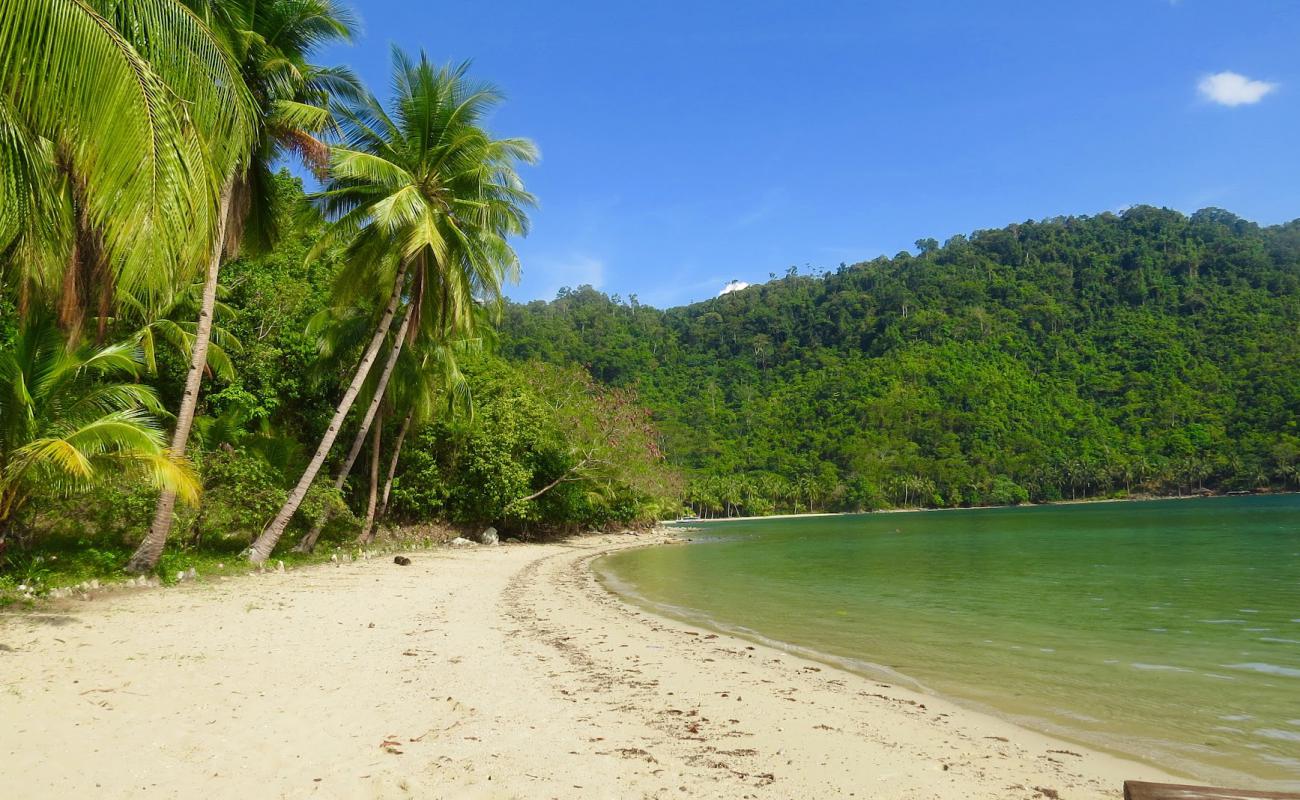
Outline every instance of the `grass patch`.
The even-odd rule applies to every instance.
[[[50,534],[38,538],[25,548],[12,543],[0,568],[0,607],[31,606],[48,596],[51,591],[98,581],[101,588],[124,583],[133,578],[122,570],[134,550],[134,545],[111,535],[98,536]],[[222,576],[235,576],[261,571],[246,560],[247,543],[230,539],[212,539],[197,545],[178,542],[169,543],[154,574],[164,585],[175,584],[192,569],[200,582]],[[268,563],[274,569],[281,560],[287,569],[328,562],[335,554],[346,554],[355,560],[363,551],[355,542],[355,532],[329,540],[322,539],[312,555],[288,551],[292,541],[286,536],[284,551],[275,553]],[[424,548],[440,543],[439,539],[423,535],[405,534],[399,530],[387,533],[365,550],[375,554]]]

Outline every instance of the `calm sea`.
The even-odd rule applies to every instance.
[[[1143,760],[1204,781],[1277,789],[1300,789],[1300,496],[1290,495],[703,523],[688,546],[650,548],[614,554],[598,561],[598,573],[610,587],[665,614],[778,645],[898,684],[930,691],[1043,731]]]

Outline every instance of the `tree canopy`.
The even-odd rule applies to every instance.
[[[662,311],[583,287],[562,291],[554,301],[510,306],[503,327],[503,351],[513,358],[582,364],[606,384],[636,387],[665,433],[669,461],[692,474],[694,505],[720,512],[819,507],[858,509],[905,505],[948,506],[1150,493],[1295,487],[1300,453],[1300,222],[1264,228],[1223,210],[1206,209],[1189,216],[1165,209],[1137,206],[1123,213],[1052,219],[917,243],[918,251],[803,275],[793,267],[781,278],[703,302]]]

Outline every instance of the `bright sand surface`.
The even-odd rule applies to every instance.
[[[0,616],[0,798],[130,797],[272,798],[277,797],[618,798],[1052,798],[1119,797],[1123,779],[1169,779],[1155,769],[1044,736],[989,716],[753,643],[659,618],[624,604],[596,583],[589,562],[603,552],[669,536],[589,536],[563,543],[416,552],[407,568],[382,559],[198,583],[168,590],[122,591],[103,598]]]

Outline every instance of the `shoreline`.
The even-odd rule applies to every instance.
[[[1155,768],[1048,736],[990,715],[755,642],[668,619],[624,601],[603,586],[590,564],[608,551],[681,541],[670,532],[638,535],[593,535],[556,543],[416,552],[408,568],[377,560],[256,575],[159,591],[120,592],[90,602],[69,601],[34,612],[0,613],[0,716],[14,723],[0,728],[0,751],[10,766],[0,780],[5,795],[127,797],[149,790],[220,797],[672,797],[1119,798],[1123,779],[1173,780]],[[78,753],[77,769],[64,769],[66,751]]]
[[[1014,505],[961,506],[936,508],[915,507],[879,509],[871,511],[812,512],[766,515],[668,520],[659,523],[664,526],[690,526],[696,524],[802,518],[848,516],[862,516],[880,514],[904,514],[928,512],[947,512],[1001,509],[1042,508],[1081,505],[1142,502],[1202,500],[1218,499],[1241,496],[1284,496],[1300,493],[1296,491],[1285,490],[1237,495],[1222,493],[1203,495],[1199,494],[1112,498],[1088,498],[1037,503],[1028,502]]]

